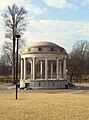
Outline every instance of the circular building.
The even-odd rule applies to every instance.
[[[21,75],[20,84],[20,88],[24,88],[25,87],[33,89],[46,89],[61,88],[65,87],[65,84],[67,84],[66,69],[66,59],[68,54],[67,53],[63,47],[61,47],[58,45],[51,42],[41,41],[43,42],[36,42],[28,46],[24,51],[21,56]]]

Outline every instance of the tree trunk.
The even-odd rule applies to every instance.
[[[12,68],[12,72],[13,84],[17,83],[16,82],[15,77],[15,37],[13,35],[13,61]]]
[[[81,85],[81,73],[79,76],[79,81]]]
[[[70,77],[70,82],[72,82],[72,78],[74,73],[73,71]]]
[[[77,83],[78,81],[78,79],[79,77],[77,73],[76,78]]]

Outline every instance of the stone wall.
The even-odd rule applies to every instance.
[[[28,83],[27,88],[36,89],[54,89],[65,88],[66,83],[67,85],[67,80],[47,80],[49,81],[41,80],[37,80],[33,81],[30,81],[30,83]]]

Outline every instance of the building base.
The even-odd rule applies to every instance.
[[[54,89],[65,88],[65,87],[68,83],[68,81],[66,80],[31,80],[30,82],[26,82],[24,86],[22,86],[22,84],[19,86],[22,87],[24,87],[28,89]]]

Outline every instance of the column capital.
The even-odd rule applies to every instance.
[[[32,59],[36,59],[36,57],[32,57]]]
[[[48,57],[45,57],[45,61],[47,59],[48,61]]]

